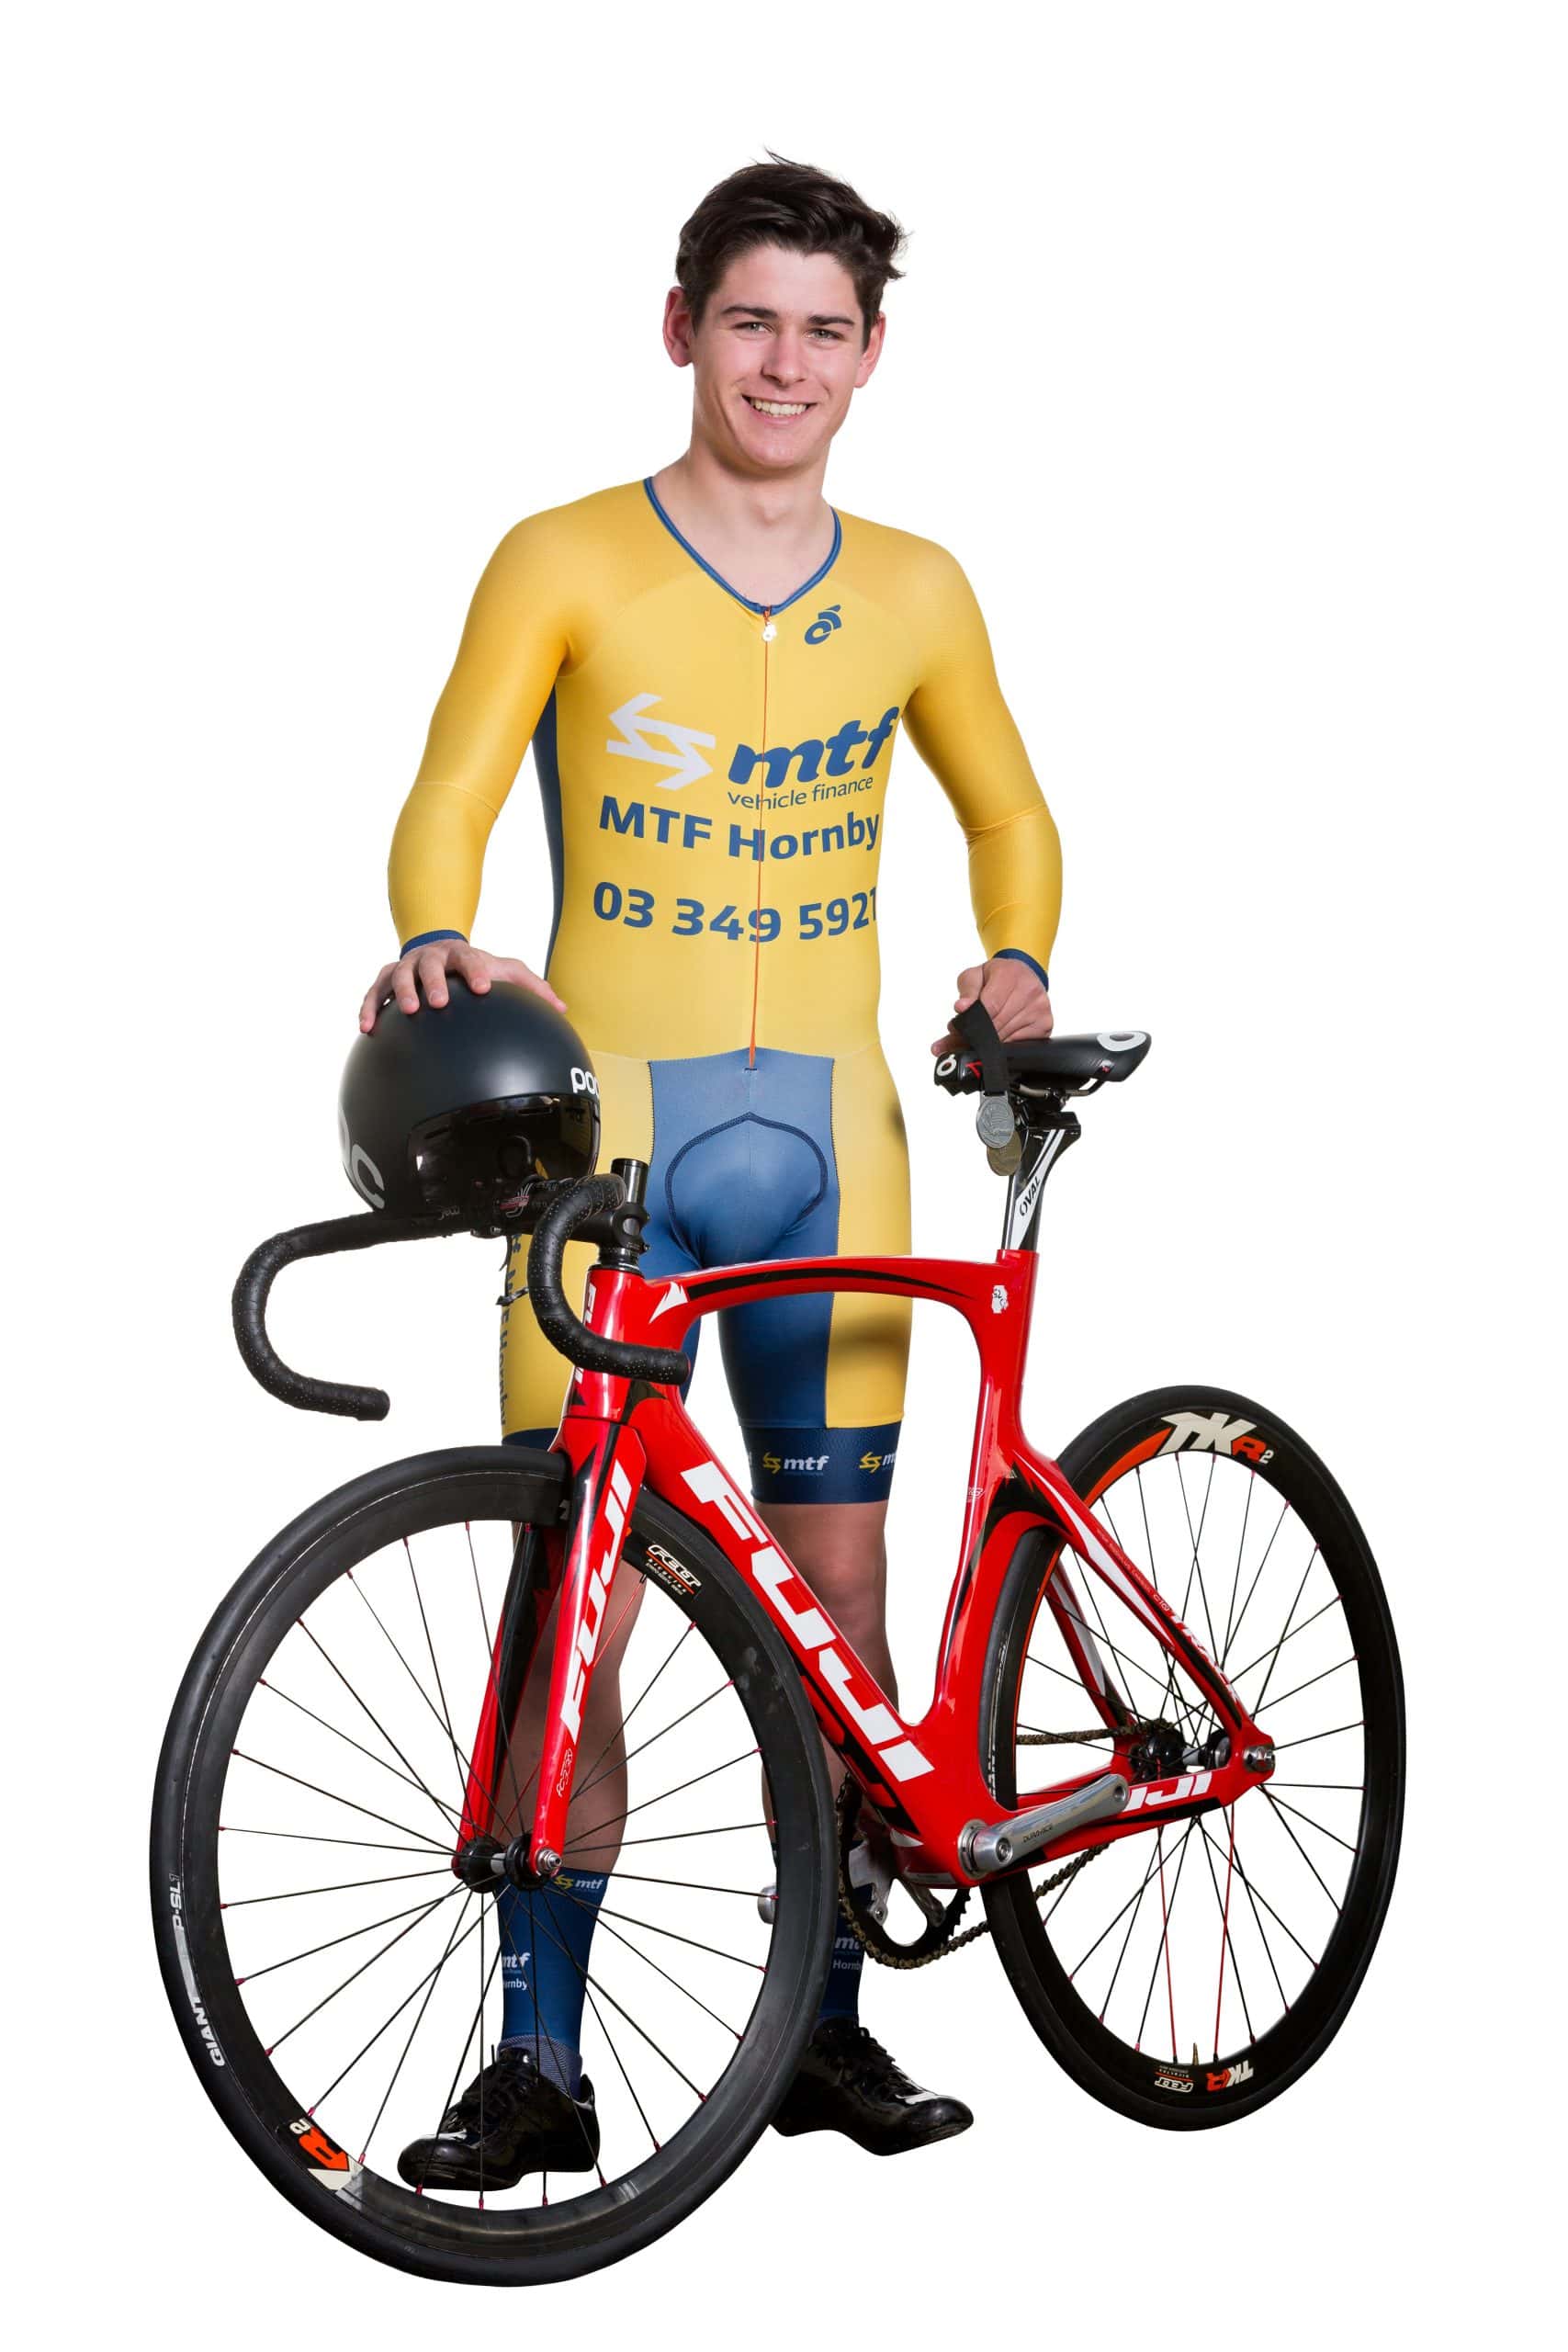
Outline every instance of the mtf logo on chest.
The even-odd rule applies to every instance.
[[[849,777],[857,765],[862,772],[872,767],[892,733],[900,713],[897,706],[890,707],[868,731],[857,718],[847,721],[825,739],[807,738],[795,746],[782,745],[760,751],[746,743],[738,744],[728,770],[728,782],[738,786],[754,781],[759,765],[762,768],[761,788],[768,793],[780,791],[789,783],[792,765],[796,767],[796,780],[802,784],[815,784],[823,773],[829,778]],[[860,745],[866,747],[858,763],[850,755]]]
[[[868,729],[853,718],[828,736],[758,750],[748,743],[738,743],[728,771],[728,782],[739,786],[755,781],[758,767],[762,768],[761,790],[776,793],[788,784],[793,766],[801,784],[818,784],[820,779],[850,778],[857,766],[862,773],[873,767],[899,719],[899,707],[893,706]],[[664,791],[679,790],[713,772],[700,751],[716,747],[714,734],[665,718],[655,710],[660,696],[647,692],[634,696],[609,716],[615,733],[604,742],[605,752],[667,769],[669,773],[650,780]],[[843,792],[868,788],[851,782],[839,787]],[[812,797],[833,797],[830,785]],[[863,754],[857,763],[851,755],[863,745]]]

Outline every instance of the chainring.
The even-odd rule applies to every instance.
[[[907,1944],[886,1935],[880,1923],[855,1899],[849,1875],[849,1860],[860,1826],[862,1793],[852,1775],[846,1774],[840,1786],[836,1806],[839,1831],[838,1874],[840,1908],[868,1955],[881,1965],[905,1970],[930,1964],[991,1933],[987,1920],[959,1934],[955,1932],[973,1889],[956,1888],[939,1919],[931,1920],[915,1941]],[[1074,1857],[1045,1878],[1034,1891],[1036,1903],[1076,1875],[1105,1849],[1093,1847]],[[1078,1744],[1096,1734],[1066,1733],[1019,1734],[1019,1745]]]
[[[838,1872],[840,1909],[870,1957],[884,1966],[912,1969],[945,1955],[970,1894],[969,1888],[957,1888],[942,1908],[941,1918],[930,1920],[915,1941],[906,1943],[890,1935],[856,1897],[849,1877],[849,1859],[860,1830],[862,1792],[852,1776],[847,1773],[840,1788],[837,1807],[839,1831]]]

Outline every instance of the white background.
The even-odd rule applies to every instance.
[[[9,1596],[13,1959],[6,2132],[57,2325],[100,2332],[135,2299],[218,2343],[312,2334],[427,2345],[456,2324],[773,2343],[997,2327],[1072,2343],[1246,2332],[1288,2346],[1432,2326],[1511,2333],[1544,2279],[1540,2169],[1565,2080],[1550,1985],[1558,1840],[1521,1826],[1557,1777],[1561,1286],[1564,78],[1560,11],[1509,5],[773,9],[55,6],[13,46],[6,77],[12,485],[6,640],[18,691],[8,784]],[[144,1828],[160,1725],[200,1624],[263,1538],[314,1494],[387,1456],[492,1431],[494,1250],[468,1243],[290,1274],[276,1318],[286,1354],[393,1391],[382,1429],[290,1416],[247,1383],[227,1331],[232,1274],[264,1233],[352,1205],[334,1157],[334,1090],[359,994],[388,946],[384,854],[476,575],[517,515],[653,469],[683,447],[688,394],[657,334],[679,223],[710,183],[769,146],[843,173],[914,232],[881,366],[833,453],[834,503],[944,541],[967,567],[1066,851],[1055,1001],[1063,1027],[1146,1024],[1156,1049],[1134,1085],[1096,1102],[1046,1205],[1047,1293],[1028,1387],[1032,1432],[1053,1447],[1118,1394],[1186,1375],[1263,1396],[1329,1458],[1379,1554],[1403,1642],[1412,1727],[1408,1840],[1390,1920],[1367,1985],[1331,2055],[1285,2098],[1228,2134],[1144,2134],[1076,2092],[1032,2041],[988,1951],[869,1987],[868,2016],[916,2074],[972,2101],[971,2134],[891,2167],[835,2141],[765,2142],[708,2208],[629,2267],[512,2305],[398,2278],[312,2233],[251,2170],[203,2100],[162,2001],[145,1910]],[[974,943],[953,820],[908,747],[898,757],[883,876],[884,1025],[915,1149],[917,1248],[988,1251],[1000,1205],[964,1112],[930,1089],[927,1047]],[[925,1337],[895,1508],[896,1634],[915,1692],[951,1569],[967,1392]],[[527,778],[494,837],[478,937],[496,950],[543,951],[547,878]],[[714,1354],[696,1401],[735,1459]]]

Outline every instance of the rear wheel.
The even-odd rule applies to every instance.
[[[987,1886],[985,1900],[1003,1964],[1037,2033],[1077,2082],[1120,2112],[1160,2128],[1210,2127],[1264,2105],[1313,2064],[1337,2033],[1370,1962],[1390,1899],[1400,1839],[1404,1755],[1402,1679],[1393,1629],[1376,1566],[1349,1505],[1318,1458],[1277,1418],[1244,1398],[1208,1387],[1169,1387],[1113,1407],[1062,1453],[1063,1473],[1224,1670],[1276,1749],[1275,1774],[1235,1804],[1114,1842],[1066,1869],[1046,1867]],[[1219,1726],[1198,1690],[1111,1588],[1037,1532],[1020,1544],[998,1613],[991,1664],[987,1763],[998,1798],[1108,1765],[1115,1745],[1089,1698],[1075,1655],[1097,1657],[1116,1710],[1137,1720],[1134,1777],[1151,1780],[1198,1768]]]
[[[501,2030],[502,1914],[493,1896],[453,1874],[468,1764],[524,1527],[558,1543],[565,1487],[561,1460],[511,1449],[468,1449],[389,1465],[331,1495],[282,1533],[240,1581],[207,1629],[176,1702],[160,1765],[152,1847],[152,1897],[164,1980],[192,2062],[229,2129],[272,2182],[315,2222],[365,2252],[422,2276],[508,2285],[570,2277],[624,2256],[670,2228],[721,2182],[757,2136],[791,2076],[817,2007],[831,1935],[834,1833],[820,1744],[790,1657],[754,1598],[698,1530],[650,1499],[637,1507],[612,1589],[602,1653],[620,1656],[620,1697],[611,1738],[581,1746],[558,1903],[572,1904],[573,1873],[607,1875],[583,1983],[582,2062],[596,2088],[601,2147],[572,2166],[478,2193],[405,2186],[397,2163],[489,2060]],[[527,1826],[536,1747],[495,1800],[508,1831]],[[554,1932],[524,1896],[508,1955]],[[770,1921],[755,1899],[770,1881],[779,1889]],[[523,1697],[550,1667],[546,1641]]]

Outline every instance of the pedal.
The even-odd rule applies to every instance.
[[[1119,1815],[1126,1805],[1130,1785],[1120,1773],[1107,1773],[1066,1796],[998,1825],[969,1824],[960,1835],[959,1857],[964,1868],[976,1877],[1016,1866],[1062,1836]]]

